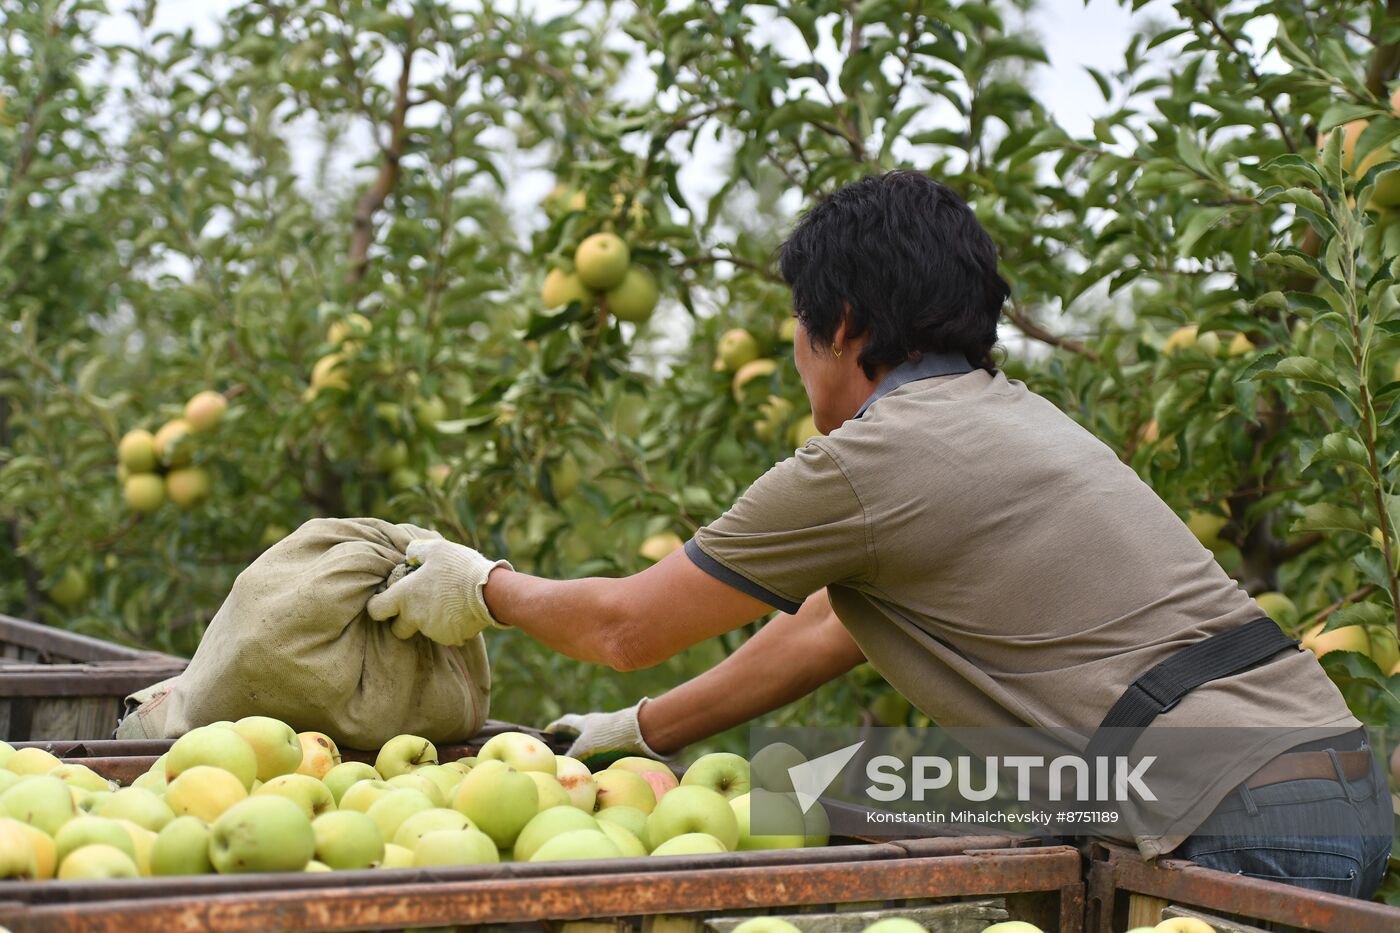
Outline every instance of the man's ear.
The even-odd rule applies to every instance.
[[[833,334],[832,341],[833,351],[843,352],[846,348],[847,338],[852,312],[850,302],[844,302],[842,318]]]

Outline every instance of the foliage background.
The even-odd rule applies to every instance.
[[[666,530],[686,538],[791,448],[789,429],[807,410],[780,328],[791,309],[767,259],[803,203],[871,170],[901,166],[929,171],[966,195],[997,240],[1014,297],[1006,312],[1006,367],[1095,432],[1191,522],[1251,593],[1282,589],[1301,609],[1286,627],[1367,625],[1384,662],[1399,612],[1396,476],[1400,341],[1394,286],[1400,231],[1380,196],[1400,122],[1387,101],[1400,67],[1400,24],[1380,2],[1182,0],[1162,4],[1116,70],[1090,72],[1102,95],[1091,136],[1073,136],[1046,112],[1031,78],[1045,51],[1020,26],[1030,0],[794,0],[586,4],[553,17],[483,0],[270,0],[235,4],[212,41],[154,29],[154,0],[134,5],[138,42],[98,41],[98,0],[8,0],[0,8],[0,577],[0,611],[136,644],[189,653],[237,573],[281,533],[313,515],[367,514],[430,525],[529,571],[560,576],[635,572],[642,538]],[[539,725],[561,711],[620,706],[707,668],[748,634],[739,631],[648,671],[623,676],[556,657],[515,634],[492,636],[496,716]],[[229,418],[195,453],[215,477],[215,495],[197,509],[132,515],[114,478],[116,441],[131,427],[159,427],[197,390],[213,387],[232,399]],[[663,283],[663,307],[641,327],[541,306],[539,285],[587,233],[615,229]],[[807,724],[918,719],[873,673],[863,668],[771,718]],[[1334,653],[1325,662],[1361,718],[1378,726],[1400,721],[1400,680],[1360,653]],[[374,323],[349,360],[351,389],[305,396],[313,361],[332,351],[325,328],[353,311]],[[745,326],[780,367],[736,396],[712,363],[719,333]],[[544,162],[585,205],[514,210],[507,190],[517,165]],[[708,204],[686,201],[676,175],[702,149],[724,181]],[[1336,126],[1370,120],[1354,149],[1380,163],[1357,178],[1348,151],[1317,149]],[[1236,352],[1165,346],[1183,325],[1218,333]],[[53,588],[76,570],[87,596],[62,607]],[[770,393],[793,403],[790,416],[764,422]],[[309,169],[294,162],[310,138],[319,157]]]

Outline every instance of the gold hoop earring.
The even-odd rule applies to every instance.
[[[833,347],[833,353],[836,358],[840,358],[843,352],[842,348],[838,347]]]

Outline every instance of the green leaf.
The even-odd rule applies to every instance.
[[[1359,534],[1369,535],[1369,531],[1361,516],[1349,509],[1329,503],[1315,503],[1305,507],[1302,516],[1291,525],[1291,532],[1335,531],[1353,531]]]

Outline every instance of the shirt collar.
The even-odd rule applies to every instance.
[[[870,406],[885,395],[911,382],[942,376],[965,374],[975,369],[962,353],[924,353],[919,359],[905,362],[891,370],[881,381],[855,414],[855,418],[860,418]]]

